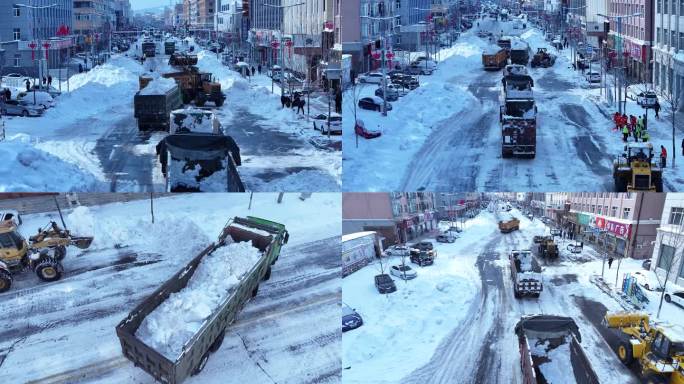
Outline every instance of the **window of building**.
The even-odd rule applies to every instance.
[[[613,217],[617,217],[617,207],[613,206],[611,209],[611,216]]]
[[[657,267],[665,270],[669,270],[673,261],[674,256],[675,252],[675,248],[669,245],[661,244],[657,263]]]
[[[601,215],[602,213],[602,206],[598,206],[597,210],[597,214]]]
[[[670,211],[670,214],[668,224],[675,225],[681,225],[684,218],[684,208],[680,207],[672,207]]]
[[[16,6],[14,6],[13,9],[13,15],[14,17],[18,17],[21,16],[20,7]]]
[[[624,219],[628,219],[630,214],[631,209],[629,208],[623,208],[623,214],[622,218]]]
[[[13,59],[13,63],[14,67],[18,67],[22,66],[20,64],[21,58],[19,57],[14,57]]]
[[[19,28],[14,28],[13,31],[13,39],[16,40],[20,40],[21,38],[21,33]]]
[[[595,205],[591,205],[591,211],[593,214],[596,210],[596,206]]]

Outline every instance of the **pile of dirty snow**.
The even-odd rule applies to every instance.
[[[219,305],[228,297],[230,292],[259,260],[261,253],[257,248],[252,247],[251,242],[240,242],[227,244],[204,257],[185,288],[178,292],[173,294],[144,319],[135,335],[142,341],[172,361],[176,360],[183,350],[183,346],[194,336]]]
[[[532,355],[546,357],[548,360],[539,364],[539,368],[544,378],[548,384],[576,384],[573,368],[571,362],[570,340],[565,336],[563,343],[557,347],[553,348],[550,346],[548,340],[541,342],[537,340],[530,340],[530,347]],[[568,373],[573,373],[572,376]]]

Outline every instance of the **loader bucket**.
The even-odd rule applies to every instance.
[[[75,246],[80,249],[88,249],[95,238],[91,236],[87,237],[83,236],[85,237],[72,237],[70,243],[70,244]]]

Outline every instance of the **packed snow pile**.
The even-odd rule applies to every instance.
[[[226,192],[228,188],[227,159],[221,159],[207,164],[208,161],[203,161],[204,166],[196,162],[189,162],[170,159],[168,173],[171,184],[176,187],[181,186],[185,186],[189,188],[197,188],[203,192]]]
[[[184,213],[178,213],[178,217],[172,215],[159,217],[152,223],[150,218],[143,215],[137,215],[133,217],[124,217],[113,215],[96,215],[89,207],[81,206],[74,209],[66,218],[69,229],[78,234],[94,236],[94,240],[90,248],[91,250],[137,246],[150,252],[168,255],[170,251],[178,255],[192,255],[211,242],[205,233],[192,221],[187,219]],[[123,204],[118,204],[123,210]]]
[[[176,360],[181,353],[185,344],[197,333],[204,323],[223,301],[227,299],[232,290],[244,276],[259,260],[261,253],[257,248],[251,246],[251,242],[239,242],[226,245],[217,249],[202,260],[185,288],[178,292],[173,294],[143,320],[136,333],[137,337],[172,361]]]
[[[75,165],[61,160],[47,152],[37,149],[30,141],[29,136],[22,134],[18,134],[8,138],[0,143],[0,176],[3,182],[0,188],[0,192],[21,191],[61,191],[90,190],[95,189],[98,182],[95,176]]]
[[[175,80],[159,77],[153,79],[150,83],[139,92],[140,95],[164,95],[174,88],[176,84]]]
[[[574,372],[572,364],[570,346],[570,341],[565,337],[562,344],[558,346],[551,346],[548,340],[543,341],[537,340],[536,342],[530,341],[533,345],[530,344],[531,354],[540,358],[537,364],[544,378],[548,384],[577,384],[574,375],[568,375],[569,372]]]

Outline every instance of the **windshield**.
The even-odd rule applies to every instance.
[[[406,272],[411,270],[411,268],[407,266],[396,266],[395,268],[400,271],[402,272]]]

